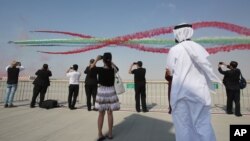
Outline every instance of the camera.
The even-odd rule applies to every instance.
[[[101,55],[99,55],[101,60],[102,58],[103,60],[103,56]]]
[[[224,62],[219,62],[219,65],[223,65]]]
[[[134,65],[138,64],[136,63],[138,62],[133,62]]]
[[[16,62],[17,67],[18,66],[21,66],[21,62]]]

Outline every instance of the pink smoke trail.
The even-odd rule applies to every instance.
[[[84,52],[88,51],[105,47],[113,44],[118,45],[133,39],[138,39],[147,38],[163,34],[168,34],[172,32],[173,28],[172,26],[170,27],[164,27],[150,30],[142,32],[138,32],[136,33],[123,36],[119,36],[101,43],[102,44],[96,45],[91,45],[84,48],[69,51],[61,52],[51,52],[39,51],[37,52],[52,54],[71,54]],[[205,22],[200,22],[194,23],[192,24],[194,29],[196,29],[208,27],[212,27],[216,28],[223,29],[237,33],[241,35],[250,35],[250,29],[248,28],[229,23],[213,21],[207,21]],[[55,31],[45,31],[39,30],[41,31],[33,31],[35,32],[39,32],[56,33],[63,34],[80,37],[83,38],[91,38],[92,36],[74,33],[69,32]],[[130,45],[126,47],[134,48],[138,47],[138,50],[146,50],[154,52],[156,52],[155,50],[147,48],[142,48],[142,45]]]
[[[94,38],[92,36],[88,35],[81,34],[69,32],[61,31],[57,31],[43,30],[37,30],[35,31],[30,31],[33,32],[39,32],[50,33],[54,33],[68,35],[77,37],[86,38]]]
[[[210,53],[208,54],[215,54],[219,52],[229,52],[235,50],[250,50],[250,44],[237,44],[235,45],[220,46],[218,47],[209,48],[205,49]]]

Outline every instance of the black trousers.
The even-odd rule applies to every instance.
[[[69,87],[68,103],[68,107],[71,109],[76,107],[75,106],[79,92],[79,85],[74,85],[70,84]]]
[[[136,111],[139,112],[140,110],[140,101],[141,99],[142,109],[143,111],[147,111],[146,100],[146,84],[144,83],[135,83],[135,95],[136,107]]]
[[[88,110],[91,110],[91,95],[93,100],[93,105],[95,105],[97,90],[97,85],[85,85],[85,90],[87,101],[87,106]]]
[[[232,113],[233,101],[235,104],[235,115],[239,115],[241,114],[240,109],[240,90],[241,89],[237,90],[226,89],[227,99],[227,113]]]
[[[47,91],[48,86],[34,85],[33,92],[32,100],[31,101],[30,106],[33,107],[35,106],[36,100],[36,99],[40,92],[40,96],[39,107],[44,100],[45,96],[45,95]]]

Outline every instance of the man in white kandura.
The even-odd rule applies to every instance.
[[[190,40],[193,34],[192,25],[188,24],[180,24],[182,25],[175,26],[173,31],[175,36],[175,39],[178,44],[171,48],[168,54],[167,58],[167,62],[166,69],[171,72],[171,74],[173,77],[172,81],[171,94],[171,98],[170,102],[172,107],[172,114],[175,131],[176,141],[214,141],[216,140],[214,132],[211,124],[211,120],[210,107],[211,103],[210,90],[213,90],[212,86],[212,82],[217,82],[221,83],[221,80],[214,73],[210,63],[207,58],[209,55],[207,51],[200,45]]]

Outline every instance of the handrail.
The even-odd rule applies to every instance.
[[[167,111],[168,107],[168,99],[167,94],[168,88],[167,81],[147,81],[146,86],[147,104],[152,110],[163,111]],[[67,103],[68,89],[68,80],[51,80],[51,86],[47,89],[46,99],[56,99],[60,102]],[[13,101],[17,101],[21,102],[24,101],[27,103],[29,103],[32,97],[33,89],[33,83],[32,85],[33,80],[19,80],[18,84],[18,88]],[[134,110],[135,103],[134,94],[134,90],[133,81],[123,81],[126,89],[125,93],[119,96],[119,100],[121,103],[122,107],[126,109],[130,109]],[[212,100],[212,107],[213,111],[219,111],[224,110],[226,103],[226,94],[224,86],[220,84],[215,83],[216,90],[216,94],[211,94]],[[241,107],[242,111],[250,112],[250,103],[249,80],[246,89],[241,90]],[[82,105],[86,105],[86,98],[84,85],[84,81],[80,81],[80,87],[79,91],[78,104]],[[0,80],[0,103],[3,103],[6,89],[6,80]]]

